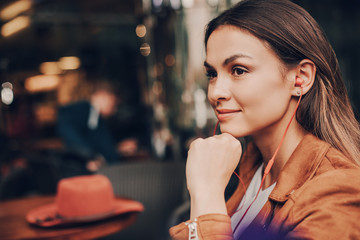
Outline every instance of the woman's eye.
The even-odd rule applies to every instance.
[[[217,77],[217,75],[216,71],[207,71],[206,74],[207,78],[210,80],[216,77]]]
[[[247,72],[245,69],[238,67],[234,67],[232,70],[232,74],[236,76],[239,76]]]

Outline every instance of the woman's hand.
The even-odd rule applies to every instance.
[[[224,133],[223,134],[214,136],[204,139],[199,138],[192,142],[189,149],[186,168],[187,184],[191,199],[191,219],[207,213],[221,213],[226,214],[226,209],[224,196],[224,192],[231,176],[239,161],[242,151],[240,142],[230,134]]]

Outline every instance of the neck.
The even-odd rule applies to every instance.
[[[279,149],[279,146],[283,137],[286,128],[289,122],[290,117],[284,117],[283,120],[266,130],[263,130],[261,134],[253,135],[254,142],[260,151],[264,162],[264,167],[266,167],[269,162],[274,156],[275,152],[276,154],[272,167],[265,180],[263,185],[263,189],[265,189],[275,182],[278,178],[280,174],[281,170],[288,160],[301,140],[305,136],[306,132],[301,126],[294,118],[291,123]]]

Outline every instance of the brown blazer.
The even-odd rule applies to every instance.
[[[338,239],[360,239],[360,167],[348,159],[340,152],[332,147],[327,143],[308,133],[302,140],[282,170],[276,185],[270,195],[269,199],[255,219],[242,235],[241,239],[263,239],[260,237],[272,236],[276,239]],[[230,217],[222,214],[206,214],[198,218],[198,234],[200,239],[209,240],[227,240],[233,239]],[[247,187],[255,172],[261,163],[261,157],[259,152],[253,145],[249,145],[246,152],[240,161],[239,174]],[[229,215],[234,212],[244,195],[244,189],[240,183],[237,189],[227,203],[227,207]],[[170,235],[175,240],[188,239],[188,227],[184,222],[170,229]]]

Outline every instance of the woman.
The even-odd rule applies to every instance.
[[[250,239],[279,238],[316,239],[360,239],[360,185],[359,154],[360,140],[359,127],[350,104],[335,55],[325,36],[316,22],[305,10],[290,1],[282,0],[244,0],[208,23],[205,35],[206,58],[205,67],[209,78],[208,97],[219,121],[222,134],[204,139],[197,139],[191,144],[188,154],[186,173],[191,202],[190,220],[169,229],[173,239]],[[234,169],[242,182],[226,204],[224,198],[224,191]],[[244,152],[237,138],[246,137],[249,141]]]

